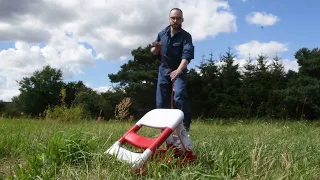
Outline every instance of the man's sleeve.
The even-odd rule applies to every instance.
[[[186,36],[186,37],[183,43],[183,46],[182,59],[185,59],[189,61],[189,64],[191,60],[194,59],[194,46],[192,40],[192,36],[188,33]]]

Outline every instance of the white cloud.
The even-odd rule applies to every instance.
[[[264,12],[252,12],[246,16],[246,21],[251,24],[254,24],[262,26],[271,26],[280,21],[279,17],[276,17],[278,16],[272,14],[268,14]]]
[[[45,65],[49,64],[52,67],[61,69],[65,78],[71,77],[72,75],[82,73],[81,69],[83,66],[87,66],[94,65],[94,58],[92,54],[91,49],[87,49],[82,45],[79,44],[72,39],[65,36],[62,36],[57,43],[54,37],[45,47],[33,46],[24,42],[18,41],[15,43],[15,47],[5,50],[0,51],[0,78],[4,79],[2,85],[0,92],[0,99],[7,99],[18,94],[18,85],[16,81],[22,80],[23,77],[27,77],[31,75],[34,71],[42,69]],[[58,33],[55,33],[56,37],[59,37]]]
[[[282,59],[281,61],[284,66],[284,67],[286,71],[291,70],[298,72],[299,68],[299,66],[296,59],[292,60],[286,59]]]
[[[4,88],[6,89],[0,89],[0,100],[4,101],[6,102],[11,101],[12,97],[19,95],[20,93],[18,89],[8,88]]]
[[[255,63],[256,59],[259,55],[263,55],[267,57],[266,58],[267,64],[271,63],[273,58],[277,55],[280,57],[280,62],[284,65],[286,72],[290,69],[296,71],[298,71],[298,64],[296,60],[282,59],[281,58],[281,53],[284,52],[288,51],[288,46],[286,43],[282,43],[274,41],[265,42],[261,42],[254,40],[247,43],[241,44],[236,46],[235,49],[238,56],[238,58],[236,61],[242,68],[249,58]]]
[[[123,1],[123,4],[116,0],[84,0],[80,1],[76,0],[71,0],[67,1],[61,0],[52,1],[44,0],[14,1],[6,1],[2,3],[3,11],[0,12],[0,41],[11,41],[15,42],[15,47],[0,51],[0,78],[7,80],[3,87],[12,92],[17,92],[17,86],[14,80],[21,80],[22,77],[29,76],[35,71],[48,64],[55,68],[61,68],[65,76],[69,77],[77,73],[81,73],[82,66],[94,65],[96,58],[102,58],[106,60],[123,60],[131,56],[131,50],[140,46],[144,46],[154,41],[158,32],[168,25],[168,14],[170,9],[174,7],[179,7],[184,11],[185,21],[183,27],[193,35],[193,40],[198,41],[210,36],[215,36],[221,33],[229,33],[237,31],[236,21],[236,17],[232,12],[227,1],[223,0],[201,0],[197,1],[187,0],[176,1],[164,0],[162,1],[152,0],[147,3],[143,0],[139,0]],[[96,53],[95,57],[90,49],[86,49],[81,43],[81,41],[91,45]],[[2,88],[0,92],[0,100],[5,94]],[[197,26],[193,26],[196,22]]]
[[[262,54],[270,57],[280,53],[283,52],[288,51],[288,47],[287,44],[274,41],[266,42],[261,42],[254,40],[250,41],[250,42],[238,45],[235,48],[239,56],[246,58],[250,57],[255,58],[259,55]]]
[[[99,93],[103,93],[108,91],[112,91],[114,89],[110,86],[103,86],[101,87],[93,88],[93,90]]]

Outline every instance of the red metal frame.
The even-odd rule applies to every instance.
[[[147,137],[137,134],[138,130],[142,127],[136,124],[128,130],[118,141],[122,144],[126,142],[134,146],[135,147],[142,149],[150,149],[153,153],[153,154],[150,159],[152,160],[163,159],[166,157],[166,153],[169,149],[174,151],[174,155],[175,156],[167,158],[169,159],[168,163],[172,162],[173,158],[179,158],[179,159],[176,164],[179,165],[183,165],[193,163],[197,158],[197,157],[193,152],[189,151],[184,151],[180,150],[172,145],[167,145],[167,147],[166,148],[158,149],[166,140],[173,131],[171,128],[165,128],[158,137],[154,138],[151,138]]]
[[[151,138],[147,137],[137,134],[137,132],[142,126],[140,128],[140,126],[136,124],[126,132],[119,140],[120,143],[122,144],[126,142],[138,148],[143,149],[150,149],[154,154],[156,150],[156,149],[160,147],[162,144],[173,131],[171,128],[165,128],[158,137],[154,138]]]

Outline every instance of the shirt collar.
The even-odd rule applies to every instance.
[[[170,33],[171,26],[169,25],[165,28],[166,30],[165,31],[167,35],[170,35],[171,31]],[[182,29],[181,26],[180,28],[176,34],[180,33]]]

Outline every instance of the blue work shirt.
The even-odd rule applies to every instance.
[[[168,26],[157,34],[156,42],[160,42],[161,40],[161,59],[160,70],[164,70],[168,71],[167,67],[167,64],[172,71],[178,68],[183,58],[190,62],[194,57],[194,46],[192,40],[192,36],[188,32],[181,28],[178,32],[171,37],[171,33],[170,26]],[[185,72],[187,71],[187,68],[182,71]],[[166,61],[166,65],[164,61]]]

